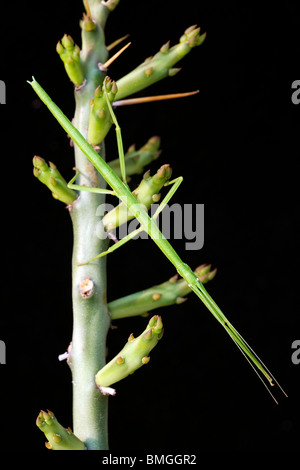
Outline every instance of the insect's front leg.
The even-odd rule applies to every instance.
[[[107,194],[113,195],[116,196],[115,192],[112,190],[104,189],[95,187],[91,187],[74,184],[74,182],[77,178],[81,172],[77,169],[75,168],[76,171],[74,176],[72,178],[67,185],[68,188],[80,191],[85,191],[94,193]]]

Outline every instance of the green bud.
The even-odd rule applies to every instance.
[[[96,29],[96,25],[92,19],[87,15],[84,12],[83,17],[83,18],[80,22],[80,26],[84,31],[89,32],[93,31]]]
[[[159,202],[160,198],[161,198],[161,194],[154,194],[152,197],[153,202],[155,202],[155,203]]]
[[[191,49],[202,44],[205,38],[205,34],[200,35],[200,29],[195,26],[186,29],[184,33],[181,37],[178,44],[170,48],[169,42],[163,45],[158,53],[147,59],[135,69],[117,81],[118,91],[115,99],[120,100],[132,94],[136,93],[166,77],[176,75],[180,69],[173,66],[189,53]]]
[[[204,284],[212,280],[213,280],[216,275],[217,271],[217,268],[215,268],[212,272],[211,269],[211,264],[208,265],[204,264],[195,269],[195,273],[202,283]]]
[[[142,174],[144,167],[149,165],[153,161],[157,159],[161,153],[159,149],[160,145],[160,138],[157,136],[152,136],[144,146],[137,150],[134,145],[130,147],[125,155],[126,175],[129,176],[136,174]],[[110,167],[120,176],[121,176],[119,159],[109,162]]]
[[[167,281],[161,284],[139,292],[134,293],[111,302],[108,305],[110,315],[113,320],[133,316],[142,315],[146,312],[152,311],[155,309],[176,304],[180,304],[186,301],[186,296],[192,291],[184,279],[180,278],[177,273]],[[203,264],[194,271],[195,275],[200,279],[202,283],[206,283],[210,281],[215,277],[217,270],[215,269],[211,272],[211,265]]]
[[[45,435],[48,440],[46,447],[53,450],[86,450],[84,443],[77,438],[71,431],[70,433],[70,428],[66,429],[62,426],[58,422],[53,413],[48,410],[48,412],[42,411],[39,414],[37,418],[36,423],[39,428]]]
[[[74,45],[75,45],[73,40],[72,37],[66,34],[65,34],[62,39],[62,46],[69,51],[72,51],[74,49]]]
[[[148,363],[150,359],[149,356],[150,351],[156,346],[157,342],[161,339],[163,332],[163,326],[161,317],[157,316],[152,317],[143,333],[136,338],[130,337],[130,341],[127,342],[121,352],[97,373],[95,379],[97,386],[101,389],[103,387],[107,387],[125,378],[129,375],[133,373],[143,365]],[[122,357],[122,361],[118,360]]]
[[[71,189],[68,188],[65,180],[60,173],[57,168],[53,163],[49,162],[49,167],[45,160],[38,156],[33,157],[33,163],[34,167],[33,172],[34,176],[37,178],[50,189],[53,197],[68,205],[72,204],[77,198],[77,193]]]
[[[61,41],[56,45],[56,50],[63,62],[67,73],[70,79],[75,86],[78,87],[82,85],[84,81],[83,69],[81,65],[80,56],[80,48],[76,45],[71,37],[65,34]]]
[[[169,76],[172,77],[176,75],[181,71],[181,68],[170,68],[168,72]]]
[[[163,45],[160,49],[160,51],[162,54],[166,54],[169,50],[170,46],[170,41],[169,41]]]
[[[152,328],[151,327],[148,331],[147,330],[145,334],[144,332],[143,339],[143,340],[147,341],[151,341],[151,340],[153,336]]]
[[[112,123],[112,119],[109,111],[104,93],[105,89],[110,102],[113,102],[117,91],[117,87],[115,82],[109,79],[109,77],[105,77],[104,81],[102,86],[97,87],[94,93],[94,98],[91,102],[89,117],[88,138],[89,143],[94,146],[98,145],[103,141],[111,127]]]
[[[133,195],[136,197],[137,203],[143,205],[146,209],[150,208],[154,201],[153,196],[156,198],[160,190],[171,177],[172,172],[170,165],[166,164],[161,167],[153,177],[150,176],[150,171],[148,170],[145,174],[139,186],[133,191]],[[130,212],[124,202],[121,203],[105,215],[102,220],[104,225],[107,230],[111,230],[133,219],[134,217]]]
[[[63,54],[65,50],[63,46],[60,41],[57,43],[56,50],[59,55]]]

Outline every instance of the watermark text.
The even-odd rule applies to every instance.
[[[6,86],[4,81],[2,80],[0,80],[0,104],[6,104]]]
[[[156,219],[155,215],[160,205],[155,203],[151,207],[148,213],[151,220],[149,223],[149,231],[153,240],[157,236],[161,238],[185,240],[185,250],[200,250],[204,244],[204,204],[178,204],[166,205]],[[118,212],[113,204],[105,203],[97,207],[96,215],[102,218],[96,227],[96,233],[99,239],[104,239],[108,237],[120,240],[139,228],[140,223],[133,215],[135,208],[127,209],[125,205]],[[107,214],[112,216],[108,218],[112,224],[112,228],[107,227],[104,231],[102,219],[105,215],[107,220]],[[149,234],[145,231],[141,231],[132,239],[146,239],[150,238]],[[151,229],[151,224],[157,225],[160,231],[160,233]],[[138,203],[136,207],[138,211]],[[113,228],[115,226],[119,228]]]
[[[6,346],[4,341],[0,340],[0,364],[6,364]]]
[[[291,88],[296,91],[293,91],[293,92],[291,96],[292,103],[296,105],[300,104],[300,80],[296,80],[294,81],[293,82]]]
[[[300,340],[295,340],[294,342],[293,340],[292,346],[291,346],[294,351],[291,357],[293,364],[298,365],[300,364]]]

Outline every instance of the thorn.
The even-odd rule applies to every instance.
[[[153,202],[158,202],[160,200],[161,196],[161,194],[156,194],[152,195],[152,198]]]
[[[56,418],[55,417],[53,412],[48,409],[47,408],[47,413],[49,418],[52,419]]]
[[[158,315],[154,315],[150,320],[149,323],[149,327],[156,327],[156,325],[158,321],[159,317]]]
[[[128,105],[138,104],[150,102],[167,100],[181,98],[191,96],[197,94],[201,90],[195,90],[197,91],[182,93],[169,94],[152,96],[125,99],[117,101],[114,101],[113,106],[116,107]]]
[[[106,115],[105,109],[103,108],[96,113],[99,118],[100,119],[104,119]]]
[[[187,29],[183,32],[187,35],[191,33],[196,31],[196,28],[199,29],[200,32],[200,28],[197,27],[197,24],[195,24],[191,26],[187,28]]]
[[[148,77],[150,77],[153,72],[154,68],[153,70],[153,67],[151,67],[145,70],[145,75]]]
[[[162,328],[160,332],[157,336],[158,341],[159,340],[163,337],[164,333],[164,329]]]
[[[179,73],[181,70],[181,68],[170,68],[168,72],[169,76],[172,77]]]
[[[70,65],[73,65],[74,64],[74,60],[72,56],[70,54],[69,56],[66,60],[66,63]]]
[[[162,321],[161,316],[158,316],[157,314],[157,318],[155,326],[156,332],[163,329],[163,325]]]
[[[103,93],[102,92],[102,88],[100,84],[95,90],[94,93],[94,97],[97,98],[101,98]],[[92,99],[90,102],[90,104],[93,104],[94,100]]]
[[[116,363],[119,365],[123,364],[125,361],[125,359],[121,356],[120,356],[116,359]]]
[[[156,301],[160,299],[162,295],[157,293],[158,294],[153,294],[152,297],[153,300]]]
[[[166,43],[162,46],[161,45],[160,51],[162,54],[166,54],[169,51],[170,41],[169,41]]]
[[[127,153],[135,152],[134,151],[136,150],[136,146],[137,145],[133,144],[128,148]]]
[[[126,35],[118,39],[109,45],[107,47],[107,51],[111,51],[111,50],[122,42],[130,36],[129,34]]]
[[[133,333],[131,333],[128,339],[128,342],[131,342],[135,339]]]
[[[142,358],[142,364],[144,365],[148,363],[149,363],[150,359],[151,358],[146,356]]]
[[[170,179],[172,173],[172,169],[170,168],[170,164],[165,164],[161,166],[157,172],[157,174],[156,174],[158,178],[163,178],[167,180]]]
[[[145,180],[147,180],[151,178],[150,173],[150,169],[149,169],[144,173],[143,178]]]
[[[176,302],[176,304],[181,304],[185,302],[186,300],[187,302],[187,298],[179,297],[177,297]]]
[[[144,335],[144,339],[147,341],[150,341],[152,339],[153,335],[153,333],[152,328],[149,328]]]
[[[213,280],[217,273],[217,268],[214,269],[214,270],[207,274],[207,278],[209,281]]]
[[[198,276],[201,277],[209,273],[212,265],[210,264],[203,264],[198,267],[197,267],[195,271]]]
[[[131,43],[129,42],[115,54],[110,58],[103,64],[98,64],[99,69],[102,71],[106,71],[111,64],[131,45]]]
[[[96,27],[96,23],[93,20],[90,14],[87,14],[83,13],[83,18],[80,22],[80,26],[84,31],[89,32],[95,31]]]
[[[61,42],[65,49],[72,49],[74,46],[74,41],[70,35],[65,34],[62,39]]]
[[[46,442],[45,445],[46,448],[50,450],[52,449],[52,444],[51,446],[50,442]]]
[[[178,274],[177,274],[173,276],[169,279],[169,283],[174,284],[177,282],[178,278]]]
[[[91,9],[90,11],[89,1],[87,0],[83,0],[85,9],[87,14],[90,18],[92,18]]]

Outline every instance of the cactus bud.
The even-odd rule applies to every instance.
[[[100,144],[106,136],[112,124],[111,116],[109,111],[104,93],[104,91],[106,92],[110,102],[113,102],[115,96],[117,92],[117,87],[115,81],[110,80],[110,79],[107,75],[104,80],[103,85],[97,87],[94,93],[94,98],[91,104],[89,118],[88,136],[88,140],[91,145],[96,146]]]
[[[49,188],[52,193],[52,196],[68,205],[72,204],[77,198],[77,193],[71,189],[69,189],[65,180],[61,175],[57,168],[53,163],[49,162],[49,167],[45,160],[39,156],[35,156],[33,159],[34,170],[33,171],[34,176],[36,177],[44,184]]]
[[[160,145],[160,138],[157,136],[152,136],[144,146],[137,150],[136,151],[135,145],[130,146],[130,147],[125,155],[126,173],[128,177],[135,174],[141,174],[145,166],[149,165],[152,161],[157,159],[161,153],[159,149]],[[121,177],[119,158],[110,162],[109,163],[110,167]]]
[[[169,42],[163,45],[158,53],[147,59],[135,69],[117,81],[118,91],[115,98],[117,102],[130,95],[138,92],[166,77],[176,75],[180,69],[174,67],[177,62],[178,62],[195,47],[202,44],[206,36],[205,34],[200,35],[200,29],[193,25],[185,30],[184,34],[181,37],[178,44],[170,48]]]
[[[138,203],[143,205],[148,210],[154,202],[153,195],[155,200],[160,190],[171,177],[172,171],[169,164],[167,164],[160,167],[156,174],[151,178],[149,169],[145,174],[140,184],[133,192],[133,194],[136,198]],[[125,203],[121,201],[121,203],[105,215],[102,220],[104,225],[107,230],[111,230],[134,218],[128,209]]]
[[[148,363],[150,359],[149,356],[150,351],[154,348],[161,337],[163,332],[163,326],[161,317],[157,316],[152,317],[143,333],[135,339],[130,335],[131,340],[127,342],[121,352],[97,373],[95,379],[97,385],[102,393],[111,385],[125,378],[129,375],[133,373],[143,365]]]
[[[80,50],[71,37],[65,34],[61,41],[56,45],[56,50],[64,64],[67,73],[69,77],[73,84],[77,87],[81,86],[84,82],[84,76],[83,71],[80,60]]]
[[[48,412],[42,411],[39,414],[37,418],[36,423],[39,428],[45,435],[48,440],[45,445],[47,449],[58,450],[86,450],[84,443],[77,438],[73,433],[63,427],[59,423],[52,412],[48,410]]]

